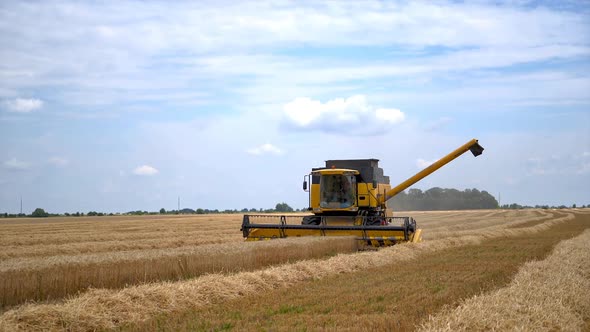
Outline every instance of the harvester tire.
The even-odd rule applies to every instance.
[[[319,225],[321,222],[321,217],[315,216],[305,216],[302,221],[302,225]]]

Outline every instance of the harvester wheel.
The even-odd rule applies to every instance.
[[[305,216],[302,221],[302,225],[319,225],[321,222],[321,217],[315,216]]]
[[[366,221],[366,225],[382,225],[382,220],[384,220],[382,217],[378,216],[373,216],[371,217],[367,217]]]

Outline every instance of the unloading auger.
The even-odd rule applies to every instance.
[[[473,139],[391,189],[389,176],[384,176],[382,168],[378,167],[378,159],[334,160],[327,160],[325,167],[313,168],[310,174],[304,176],[303,190],[309,193],[309,209],[314,215],[300,216],[272,215],[244,215],[241,230],[247,241],[267,240],[278,238],[309,236],[355,236],[363,245],[380,246],[389,246],[401,242],[421,242],[421,229],[417,228],[416,221],[411,217],[393,217],[385,205],[388,200],[469,150],[476,157],[482,153],[484,148],[480,146],[477,139]]]

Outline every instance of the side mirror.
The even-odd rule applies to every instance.
[[[303,186],[303,190],[307,192],[309,191],[308,186],[308,182],[310,179],[310,175],[305,175],[304,178]]]

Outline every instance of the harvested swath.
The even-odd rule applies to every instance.
[[[192,225],[192,230],[188,227],[179,227],[172,225],[161,226],[161,229],[156,229],[152,230],[148,229],[140,232],[121,232],[117,229],[107,230],[99,230],[84,232],[76,232],[68,233],[64,231],[56,234],[45,234],[34,229],[25,229],[20,233],[27,232],[32,232],[27,235],[22,236],[6,234],[3,235],[4,239],[0,239],[1,245],[24,245],[47,244],[60,244],[82,242],[90,242],[120,240],[137,240],[163,238],[169,238],[195,236],[219,236],[219,232],[231,229],[240,229],[240,223],[236,223],[233,225],[220,225],[213,227],[210,225],[204,226],[196,225]]]
[[[46,218],[51,220],[39,222],[33,219],[23,220],[17,218],[18,224],[6,223],[0,225],[0,266],[4,260],[21,257],[47,256],[146,249],[171,248],[185,246],[217,243],[242,242],[242,235],[239,231],[242,216],[234,215],[226,215],[216,216],[198,215],[196,216],[173,216],[162,219],[147,215],[143,219],[124,217],[81,218]]]
[[[168,249],[146,250],[70,256],[55,256],[48,258],[17,259],[3,262],[0,266],[0,303],[2,307],[22,303],[28,300],[42,300],[57,299],[83,291],[89,287],[100,288],[118,288],[130,285],[155,281],[187,279],[207,273],[232,272],[258,269],[269,265],[336,254],[336,253],[358,251],[356,239],[350,237],[326,238],[307,237],[287,239],[280,241],[242,242],[219,245],[208,245]]]
[[[222,231],[230,229],[234,230],[239,229],[241,221],[241,215],[194,215],[190,216],[170,216],[155,218],[155,216],[130,217],[126,216],[91,218],[47,218],[48,220],[39,221],[35,219],[17,219],[14,223],[8,222],[0,223],[0,245],[5,246],[16,245],[65,244],[71,243],[109,241],[134,241],[146,239],[163,239],[214,236],[218,238]]]
[[[524,228],[534,226],[538,224],[541,224],[547,217],[543,218],[534,218],[527,220],[523,220],[517,223],[513,223],[508,226],[508,227],[515,228]],[[549,213],[548,216],[552,216],[555,214]]]
[[[477,213],[471,212],[459,217],[450,218],[447,220],[437,220],[433,221],[428,218],[420,218],[416,217],[419,227],[425,230],[424,236],[428,237],[433,234],[437,234],[437,239],[441,232],[447,232],[444,234],[452,234],[456,231],[487,228],[496,226],[501,227],[517,224],[532,220],[538,220],[551,217],[551,215],[546,213],[539,214],[524,210],[526,211],[501,211],[489,213]]]
[[[39,257],[13,259],[5,260],[0,265],[0,275],[10,272],[27,271],[46,271],[53,268],[60,269],[68,267],[75,269],[85,269],[91,266],[105,264],[111,266],[118,263],[127,264],[142,261],[162,260],[168,257],[176,258],[186,256],[197,256],[210,258],[219,255],[224,256],[253,251],[254,249],[263,250],[272,249],[283,250],[285,245],[297,246],[304,245],[310,241],[310,245],[322,238],[309,237],[304,238],[290,238],[285,241],[239,242],[220,245],[212,245],[190,246],[167,249],[136,250],[74,255],[60,255],[38,258]],[[300,249],[298,247],[290,249]]]
[[[508,225],[518,225],[533,220],[540,220],[550,218],[554,215],[550,213],[534,213],[535,211],[514,212],[510,211],[505,213],[498,213],[483,215],[467,215],[460,219],[452,219],[447,222],[443,222],[431,223],[427,221],[424,223],[420,223],[420,226],[424,225],[430,232],[449,229],[449,228],[454,229],[456,225],[459,230],[478,229],[496,226],[504,227]]]
[[[463,211],[459,212],[453,211],[417,211],[401,213],[403,212],[395,213],[395,215],[403,216],[411,216],[418,222],[420,226],[427,226],[428,228],[445,227],[464,224],[467,221],[475,221],[489,218],[494,215],[502,212],[496,211],[491,212],[486,210],[482,211]]]
[[[574,209],[570,209],[572,210],[576,212],[576,213],[583,214],[590,214],[590,208],[578,208]]]
[[[194,246],[210,244],[221,244],[231,242],[239,242],[243,240],[242,234],[238,232],[219,237],[212,236],[203,236],[206,234],[201,234],[190,237],[188,233],[180,237],[164,238],[152,238],[133,241],[125,240],[76,242],[61,244],[50,244],[11,246],[5,246],[0,253],[0,261],[4,261],[16,258],[37,257],[61,255],[68,255],[88,253],[97,253],[113,251],[122,251],[173,248],[187,246]]]
[[[544,221],[535,225],[538,226],[545,225],[548,221],[554,220],[554,216],[567,214],[569,213],[557,213],[541,216],[530,216],[526,218],[518,218],[517,221],[511,222],[502,222],[490,221],[486,223],[480,223],[478,228],[465,227],[447,228],[443,228],[439,230],[428,230],[424,236],[424,239],[437,238],[451,238],[459,235],[463,236],[464,235],[477,234],[486,231],[503,230],[510,226],[519,225],[533,221]],[[526,227],[523,229],[527,229],[531,227]]]
[[[58,329],[83,330],[111,329],[120,327],[124,324],[139,326],[155,316],[178,313],[237,297],[287,286],[296,282],[320,278],[340,273],[344,273],[391,264],[412,259],[424,252],[431,252],[447,248],[471,244],[477,244],[486,239],[533,233],[546,229],[553,225],[573,219],[572,213],[530,228],[489,230],[456,238],[438,240],[417,244],[405,244],[387,248],[376,252],[341,255],[322,260],[310,260],[277,266],[254,272],[243,272],[232,275],[209,275],[190,280],[172,283],[168,282],[129,287],[119,291],[109,290],[92,290],[59,304],[28,304],[4,313],[0,318],[0,325],[9,330],[21,329],[26,330],[54,330]]]
[[[491,330],[502,331],[510,330],[515,331],[582,331],[590,316],[590,230],[586,231],[580,235],[557,245],[551,255],[543,261],[529,262],[521,268],[509,286],[490,293],[468,299],[455,309],[448,309],[429,319],[429,321],[421,326],[421,331],[487,331]]]

